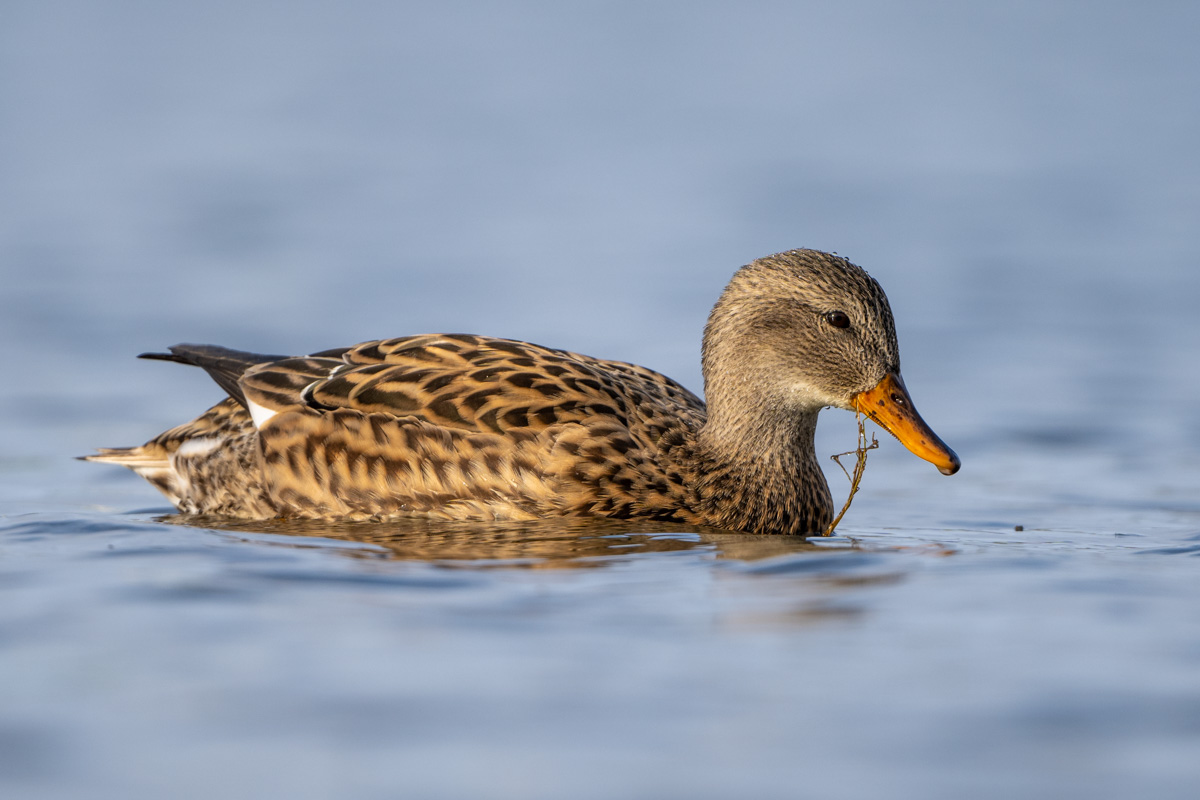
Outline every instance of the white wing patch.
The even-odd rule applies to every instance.
[[[261,429],[263,425],[279,412],[278,411],[264,407],[250,400],[247,400],[247,408],[251,416],[256,429]]]

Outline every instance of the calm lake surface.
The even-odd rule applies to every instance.
[[[1200,793],[1200,212],[1200,7],[1185,3],[839,4],[754,3],[345,5],[208,3],[198,7],[12,3],[0,32],[0,335],[6,357],[0,413],[0,795],[16,798],[1196,798]],[[799,246],[835,250],[871,271],[893,300],[908,386],[927,421],[963,457],[963,471],[947,479],[885,435],[837,537],[811,540],[608,523],[316,525],[179,519],[148,484],[125,470],[72,461],[97,446],[133,445],[191,417],[222,395],[201,371],[132,358],[183,340],[291,354],[416,332],[477,331],[653,366],[699,391],[699,336],[708,310],[734,269],[756,257]],[[817,438],[823,455],[853,448],[854,417],[827,411]],[[840,501],[848,484],[832,463],[829,481]]]

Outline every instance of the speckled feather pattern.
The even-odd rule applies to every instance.
[[[448,519],[523,519],[569,515],[699,520],[683,512],[696,477],[684,469],[661,469],[704,422],[704,402],[672,380],[645,368],[512,341],[467,335],[423,335],[359,344],[339,358],[292,358],[250,367],[240,381],[247,400],[278,413],[258,431],[243,407],[230,397],[191,423],[168,431],[137,450],[167,459],[171,468],[149,477],[182,511],[254,518],[269,516],[364,519],[421,516]],[[221,437],[225,445],[205,458],[178,456],[181,442]]]
[[[380,518],[417,515],[451,519],[524,519],[556,515],[669,516],[686,490],[683,475],[662,475],[653,465],[703,423],[703,403],[680,385],[650,370],[513,341],[466,335],[423,335],[361,344],[345,352],[341,360],[292,359],[251,368],[241,382],[249,401],[280,412],[258,432],[271,501],[294,516]]]
[[[789,409],[792,349],[803,354],[807,333],[787,316],[818,313],[827,294],[859,303],[864,324],[877,326],[878,360],[898,363],[890,313],[876,282],[845,259],[813,251],[794,251],[752,263],[738,272],[711,315],[705,338],[705,374],[710,406],[670,378],[642,367],[509,340],[470,335],[422,335],[375,341],[301,357],[271,357],[206,346],[180,345],[160,357],[205,367],[232,395],[193,421],[165,432],[141,447],[104,450],[88,459],[126,465],[151,481],[183,512],[251,519],[278,517],[364,520],[419,516],[447,520],[513,520],[565,516],[658,519],[764,533],[819,533],[832,517],[832,500],[811,445],[819,406]],[[721,425],[708,415],[720,403]],[[776,348],[760,359],[761,348]]]
[[[86,459],[127,466],[156,486],[182,512],[246,518],[266,518],[278,515],[278,511],[268,498],[265,487],[259,445],[250,417],[245,408],[232,398],[226,398],[194,420],[166,431],[142,446],[130,448],[105,448]]]

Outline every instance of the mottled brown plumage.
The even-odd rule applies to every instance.
[[[852,409],[891,374],[898,379],[899,361],[890,308],[877,282],[844,258],[802,249],[758,260],[738,271],[713,310],[705,330],[703,361],[708,405],[676,382],[650,369],[514,341],[469,335],[423,335],[376,341],[302,357],[263,356],[208,346],[181,345],[151,356],[204,367],[231,395],[194,421],[168,431],[140,447],[104,450],[88,459],[123,464],[152,481],[181,511],[244,518],[388,519],[415,516],[459,520],[514,520],[562,516],[660,519],[763,533],[817,533],[828,524],[834,507],[812,445],[817,413],[826,404]]]

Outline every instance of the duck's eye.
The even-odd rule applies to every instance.
[[[835,327],[844,329],[850,327],[850,320],[847,314],[841,311],[833,311],[825,314],[824,318],[826,322]]]

